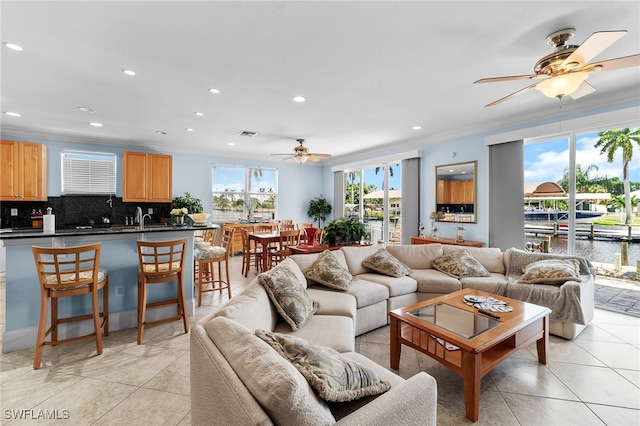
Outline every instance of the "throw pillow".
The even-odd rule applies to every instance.
[[[376,253],[363,260],[362,265],[377,272],[394,277],[401,277],[407,275],[411,272],[410,268],[393,256],[386,250],[384,248],[380,248]]]
[[[266,342],[296,367],[322,399],[327,401],[338,402],[352,401],[366,396],[379,394],[385,392],[391,388],[391,384],[387,381],[383,380],[372,370],[344,357],[334,349],[311,342],[291,335],[269,332],[262,330],[256,330],[255,334]]]
[[[283,318],[291,327],[293,331],[300,329],[311,315],[315,313],[317,309],[317,303],[312,300],[305,288],[305,283],[301,282],[289,263],[285,264],[283,263],[268,271],[258,275],[259,282],[263,285],[276,309]]]
[[[491,274],[470,254],[468,250],[464,249],[462,250],[457,250],[451,253],[443,255],[432,262],[432,266],[437,270],[455,278],[470,277],[487,277]]]
[[[523,274],[519,282],[530,284],[552,284],[559,285],[563,284],[567,281],[582,281],[579,272],[579,262],[575,259],[548,259],[534,262],[524,267],[523,268]]]
[[[335,419],[324,401],[317,396],[304,377],[296,368],[250,330],[234,321],[224,317],[216,317],[205,325],[208,334],[248,390],[264,409],[275,424],[318,425],[335,424]]]
[[[326,249],[316,260],[310,268],[305,272],[305,276],[309,279],[331,288],[344,291],[348,290],[353,280],[353,277],[350,272],[341,265],[338,260],[332,252]]]

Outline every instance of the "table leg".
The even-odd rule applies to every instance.
[[[462,350],[463,389],[466,413],[466,417],[473,422],[477,421],[479,417],[480,393],[481,384],[480,367],[482,354],[475,354]]]
[[[537,346],[537,350],[538,358],[540,364],[546,364],[547,360],[547,355],[549,343],[549,316],[545,316],[542,320],[543,328],[543,337],[536,342]]]
[[[399,364],[401,352],[401,346],[399,337],[400,329],[400,321],[394,317],[390,317],[390,365],[391,369],[397,370],[399,368]]]
[[[268,251],[269,243],[262,241],[262,270],[263,272],[268,270],[268,257],[269,253]]]

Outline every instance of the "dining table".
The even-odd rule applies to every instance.
[[[274,243],[279,243],[280,239],[280,231],[273,231],[271,232],[258,233],[254,232],[249,232],[248,235],[250,241],[255,241],[257,246],[260,245],[262,248],[262,271],[267,271],[269,268],[269,247]]]

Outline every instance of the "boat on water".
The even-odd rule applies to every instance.
[[[565,221],[569,219],[569,212],[564,210],[531,210],[524,212],[525,217],[525,221]],[[576,219],[591,219],[599,217],[605,214],[606,212],[585,210],[575,210]]]

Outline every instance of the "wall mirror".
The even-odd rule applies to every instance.
[[[438,212],[436,220],[448,222],[461,222],[476,223],[476,175],[477,161],[470,162],[450,164],[436,166],[436,211]]]

